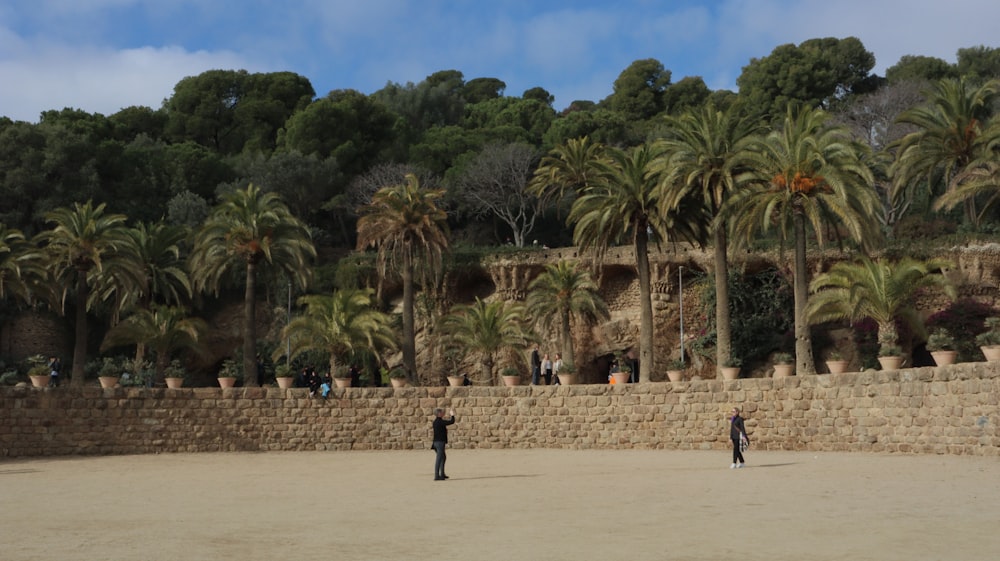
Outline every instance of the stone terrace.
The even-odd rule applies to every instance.
[[[0,389],[0,457],[19,457],[158,453],[169,452],[428,449],[433,407],[454,407],[459,418],[451,433],[453,448],[720,449],[729,446],[726,414],[733,405],[743,408],[754,447],[773,450],[847,451],[1000,456],[1000,363],[981,362],[942,367],[781,378],[650,383],[623,386],[591,385],[544,387],[456,387],[364,388],[335,390],[330,400],[310,399],[304,391],[272,388],[106,389],[96,387],[44,389],[24,387]]]

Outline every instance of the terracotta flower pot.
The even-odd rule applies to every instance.
[[[955,363],[957,358],[957,351],[951,350],[940,350],[938,351],[932,351],[931,354],[937,366],[947,366]]]
[[[294,383],[294,377],[288,376],[283,376],[279,377],[276,377],[276,381],[279,388],[284,389],[288,389],[293,387]]]
[[[828,369],[831,374],[840,374],[846,372],[849,364],[847,360],[827,360],[826,363]]]
[[[399,388],[404,387],[408,384],[406,378],[390,378],[390,381],[393,388]]]
[[[464,382],[464,378],[461,376],[448,376],[447,378],[450,386],[454,387],[458,387],[463,386]]]
[[[167,377],[165,380],[167,388],[172,389],[178,389],[182,387],[184,379],[175,377]]]
[[[670,382],[680,382],[683,378],[683,370],[672,369],[667,371],[667,376]]]
[[[904,359],[900,356],[885,356],[883,357],[878,357],[882,370],[898,370],[902,365]]]
[[[615,372],[611,374],[614,379],[615,385],[622,385],[628,383],[628,378],[629,380],[630,373],[620,372]]]
[[[334,378],[335,387],[340,388],[347,388],[351,387],[352,378]]]
[[[217,379],[219,384],[221,388],[231,388],[235,387],[236,377],[218,377]]]
[[[740,367],[722,367],[721,370],[724,380],[734,380],[738,378],[740,371]]]
[[[98,379],[100,384],[102,388],[113,388],[117,386],[119,382],[119,377],[115,376],[99,376]]]
[[[518,386],[521,384],[521,380],[520,376],[502,376],[505,386]]]
[[[577,378],[576,374],[560,373],[558,376],[561,385],[573,385],[577,384]]]
[[[1000,361],[1000,345],[994,345],[990,346],[980,346],[981,350],[985,357],[988,362],[993,362]]]
[[[774,373],[773,377],[777,378],[784,377],[793,376],[795,371],[795,366],[791,364],[774,364]]]
[[[33,387],[48,387],[50,380],[50,375],[31,375],[29,376],[31,380]]]

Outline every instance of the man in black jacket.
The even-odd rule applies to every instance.
[[[445,467],[446,457],[445,450],[448,439],[448,431],[447,426],[455,423],[455,414],[453,409],[449,411],[449,419],[444,419],[444,410],[438,407],[435,411],[435,418],[432,425],[433,429],[433,438],[432,447],[436,451],[435,470],[435,480],[438,481],[449,479],[445,472]]]
[[[741,449],[741,440],[748,440],[745,427],[744,420],[740,415],[740,411],[737,407],[732,410],[732,416],[730,420],[730,436],[733,446],[733,462],[730,467],[731,469],[736,468],[742,468],[744,465],[744,460]]]

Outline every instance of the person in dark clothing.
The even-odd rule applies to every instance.
[[[294,381],[294,387],[299,388],[304,388],[308,387],[309,377],[309,371],[307,367],[303,367],[296,377]]]
[[[535,344],[531,353],[532,381],[532,385],[538,385],[542,374],[541,367],[542,363],[539,351],[539,345]]]
[[[315,396],[320,389],[322,382],[321,378],[314,369],[310,368],[308,374],[308,385],[310,398],[311,397]]]
[[[50,385],[54,387],[58,387],[60,380],[61,363],[58,357],[52,356],[49,361],[50,379]]]
[[[741,439],[748,440],[745,428],[744,420],[740,415],[740,411],[737,407],[732,410],[732,416],[730,422],[730,435],[733,445],[733,459],[730,468],[742,468],[745,462],[741,450]]]
[[[432,424],[433,434],[432,448],[436,451],[435,468],[435,475],[434,480],[439,481],[448,479],[445,470],[446,455],[445,450],[448,440],[448,431],[447,426],[455,423],[455,414],[453,409],[449,411],[449,419],[444,419],[444,410],[438,407],[435,411],[435,418]]]

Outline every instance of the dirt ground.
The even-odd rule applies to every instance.
[[[449,450],[449,481],[433,482],[433,451],[179,454],[0,461],[0,558],[6,561],[191,560],[453,560],[472,561],[726,559],[797,560],[996,560],[1000,554],[1000,462],[997,458],[749,451],[746,469],[730,470],[728,452],[516,450]]]

